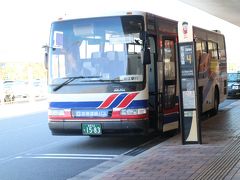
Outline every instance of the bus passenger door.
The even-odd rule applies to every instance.
[[[150,123],[149,125],[151,129],[157,130],[158,128],[158,118],[159,120],[158,113],[158,106],[159,102],[158,101],[159,97],[157,83],[157,58],[156,43],[155,39],[157,39],[153,36],[150,36],[149,39],[150,52],[151,64],[150,64],[147,66],[148,78],[149,99],[149,117]]]
[[[172,36],[170,37],[163,37],[162,40],[162,54],[163,62],[162,87],[161,101],[160,112],[162,120],[162,131],[165,132],[176,129],[178,129],[179,125],[179,111],[177,91],[177,71],[176,67],[177,67],[176,63],[177,59],[176,48],[176,36]]]

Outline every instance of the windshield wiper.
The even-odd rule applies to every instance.
[[[64,86],[68,84],[77,79],[81,79],[92,78],[100,78],[103,76],[78,76],[74,77],[64,77],[68,79],[67,80],[61,84],[57,86],[54,88],[53,87],[53,91],[57,91],[58,90]]]
[[[110,83],[121,83],[121,80],[117,79],[119,80],[113,79],[93,79],[89,80],[81,81],[83,82],[102,82],[105,83],[103,82]]]
[[[110,82],[115,83],[116,82],[120,82],[120,80],[110,79],[98,79],[96,80],[91,80],[94,82]]]

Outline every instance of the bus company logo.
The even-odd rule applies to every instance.
[[[127,90],[124,88],[114,88],[114,90],[112,91],[117,92],[125,92]]]

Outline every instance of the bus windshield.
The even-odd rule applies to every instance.
[[[78,83],[100,79],[100,82],[117,80],[119,82],[139,82],[143,81],[143,68],[141,51],[143,47],[143,42],[141,38],[141,33],[143,30],[143,16],[124,16],[120,17],[114,16],[116,17],[110,17],[94,18],[73,20],[54,22],[51,28],[49,58],[49,84],[60,84],[68,78],[77,77],[94,77],[92,78],[78,78],[71,83]]]

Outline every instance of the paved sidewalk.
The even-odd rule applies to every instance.
[[[74,180],[86,180],[84,179],[100,180],[162,180],[209,179],[223,179],[227,180],[231,179],[236,180],[240,180],[240,104],[240,100],[226,107],[225,106],[225,111],[220,111],[217,116],[212,117],[202,122],[202,137],[203,145],[181,145],[181,136],[180,134],[134,157],[125,156],[123,155],[114,160],[103,163],[98,166],[76,176],[71,179]]]

